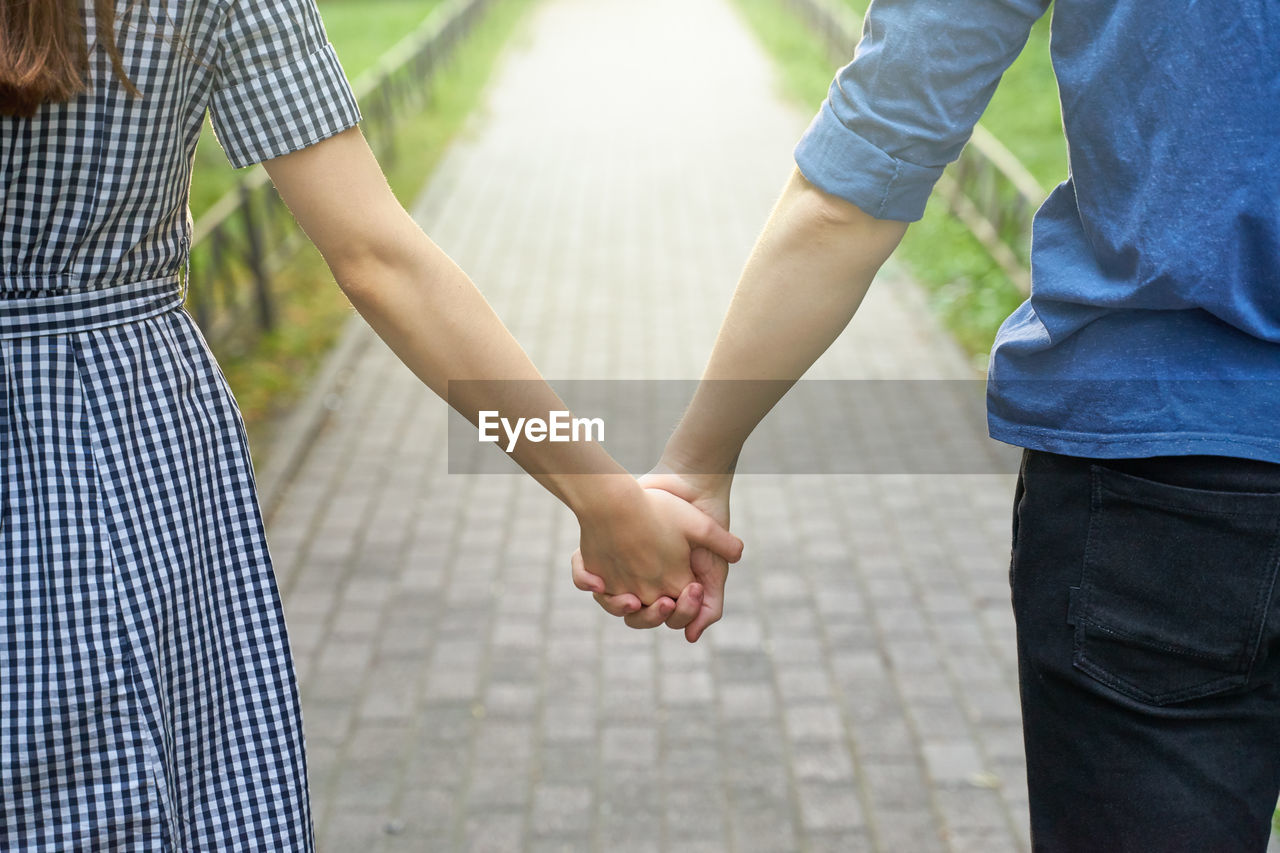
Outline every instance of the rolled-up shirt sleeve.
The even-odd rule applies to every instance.
[[[220,40],[217,67],[218,80],[211,101],[211,116],[216,134],[233,166],[238,168],[305,148],[357,124],[361,118],[358,105],[327,36],[313,0],[230,0]]]
[[[913,221],[922,217],[928,197],[946,164],[957,158],[992,96],[999,79],[1024,46],[1032,26],[1048,7],[1048,0],[873,0],[864,19],[863,30],[853,61],[838,72],[819,111],[794,151],[797,166],[808,181],[824,191],[845,199],[876,218]]]

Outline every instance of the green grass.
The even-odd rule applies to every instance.
[[[735,0],[736,5],[749,25],[779,68],[782,87],[786,96],[815,112],[825,97],[835,70],[822,43],[815,37],[806,22],[782,6],[781,0]]]
[[[279,321],[275,330],[261,337],[249,353],[218,353],[223,370],[240,405],[256,455],[267,449],[278,417],[291,409],[352,311],[319,254],[308,245],[274,280]],[[461,46],[452,60],[436,74],[425,108],[416,116],[406,116],[395,138],[399,156],[386,169],[388,180],[402,203],[409,207],[476,103],[501,50],[534,0],[499,0]],[[327,21],[336,19],[331,10],[344,7],[363,8],[368,0],[332,1],[321,6]],[[409,0],[399,0],[385,5],[410,5]],[[337,43],[334,23],[329,23],[330,33]],[[351,20],[368,16],[352,14]]]
[[[1012,151],[1047,190],[1067,178],[1067,155],[1056,82],[1049,58],[1049,29],[1050,17],[1047,13],[1034,26],[1023,51],[1006,72],[981,122]]]
[[[320,0],[319,5],[329,38],[338,54],[348,78],[354,80],[376,62],[386,50],[418,26],[441,0]],[[226,193],[240,177],[240,173],[232,169],[214,136],[211,123],[207,119],[197,148],[190,203],[193,216],[198,217]]]
[[[1000,322],[1023,300],[1019,291],[972,235],[937,200],[930,200],[924,219],[912,225],[897,254],[927,291],[930,303],[963,346],[981,362],[989,348]],[[1006,73],[982,121],[1021,160],[1046,189],[1066,177],[1066,158],[1056,86],[1048,54],[1048,15],[1034,26],[1026,48]],[[734,0],[746,20],[779,67],[784,93],[806,109],[816,111],[825,96],[836,68],[822,44],[805,23],[778,0]],[[860,16],[868,5],[861,0],[841,0]]]
[[[935,196],[929,200],[924,218],[910,227],[898,251],[898,257],[905,261],[913,276],[925,288],[930,306],[965,350],[973,355],[976,366],[982,368],[999,325],[1025,299],[1021,292],[967,228],[947,210],[945,204]]]

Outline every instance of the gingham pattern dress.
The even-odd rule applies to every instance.
[[[239,166],[300,149],[356,124],[359,112],[310,0],[138,0],[120,3],[118,27],[127,70],[143,96],[132,100],[112,76],[104,50],[91,49],[91,90],[71,103],[45,106],[33,119],[0,119],[0,851],[292,851],[313,849],[298,694],[239,414],[206,345],[182,306],[180,278],[189,239],[187,200],[192,154],[207,110],[231,161]],[[91,0],[82,0],[95,45]]]

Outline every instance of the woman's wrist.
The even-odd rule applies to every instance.
[[[580,525],[584,526],[631,515],[636,511],[643,498],[643,490],[629,473],[603,474],[567,475],[559,479],[556,490],[561,499],[575,515]]]

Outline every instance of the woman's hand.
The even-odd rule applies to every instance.
[[[691,563],[694,551],[704,551],[725,563],[738,561],[744,545],[718,522],[670,490],[635,488],[577,514],[582,528],[579,551],[574,555],[574,582],[580,588],[604,596],[622,596],[631,612],[650,605],[653,615],[674,610],[675,602],[695,580]]]

